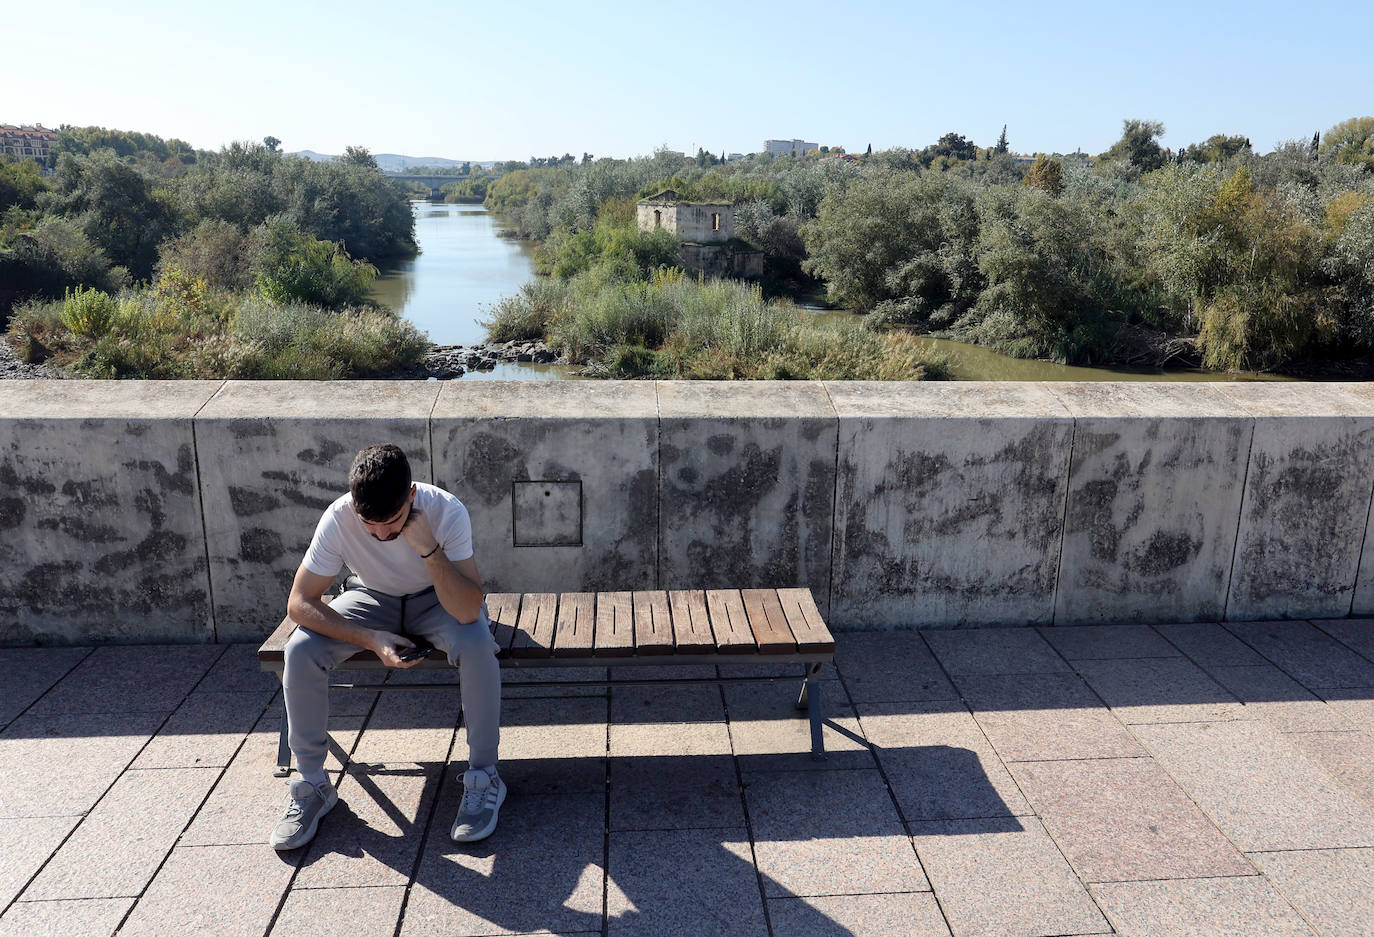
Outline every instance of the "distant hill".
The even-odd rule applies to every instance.
[[[385,172],[397,172],[420,167],[456,167],[468,162],[475,166],[490,168],[495,161],[460,160],[437,157],[417,157],[395,154],[372,154],[379,167]],[[322,154],[311,150],[303,150],[288,154],[315,161],[330,161],[336,159],[337,155]]]

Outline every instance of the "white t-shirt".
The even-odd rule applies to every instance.
[[[423,561],[402,535],[384,543],[369,534],[354,510],[351,493],[340,497],[325,510],[305,555],[304,564],[312,573],[331,578],[336,577],[345,565],[369,588],[397,596],[419,592],[434,585]],[[433,485],[417,483],[412,509],[422,511],[429,522],[445,555],[452,561],[463,561],[473,556],[471,524],[467,509],[455,496]]]

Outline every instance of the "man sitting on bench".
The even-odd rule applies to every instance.
[[[287,613],[298,625],[285,647],[283,687],[291,747],[301,778],[290,783],[288,809],[271,833],[270,844],[279,851],[301,847],[315,835],[321,817],[335,805],[338,796],[325,771],[329,671],[362,647],[371,651],[388,667],[410,667],[423,656],[408,635],[430,642],[460,668],[461,704],[469,741],[469,769],[463,775],[464,792],[451,835],[457,841],[477,841],[492,834],[507,790],[496,770],[499,735],[500,671],[473,550],[470,518],[464,505],[450,493],[428,484],[413,483],[406,455],[394,445],[376,445],[358,452],[349,473],[349,491],[325,510],[291,588]],[[322,597],[345,565],[352,572],[341,595],[327,604]]]

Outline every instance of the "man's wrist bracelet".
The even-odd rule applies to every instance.
[[[435,553],[439,548],[440,545],[437,541],[435,545],[428,553],[420,555],[421,560],[427,559]]]

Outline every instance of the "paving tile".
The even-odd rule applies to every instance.
[[[37,817],[8,819],[0,823],[0,856],[4,856],[4,861],[0,863],[0,909],[9,904],[78,823],[80,817]]]
[[[1001,937],[1105,933],[1109,928],[1086,891],[1035,817],[1024,817],[1015,822],[1022,828],[1010,830],[1003,820],[955,820],[911,824],[915,846],[955,936],[994,935]]]
[[[1084,881],[1093,882],[1254,874],[1252,867],[1166,773],[1149,758],[1024,763],[1010,766],[1015,779],[1073,868]]]
[[[837,895],[921,891],[929,887],[882,777],[877,770],[759,773],[746,782],[744,791],[753,835],[756,862],[768,897]]]
[[[836,642],[835,661],[842,679],[854,702],[912,701],[957,698],[956,691],[916,630],[895,632],[846,633]]]
[[[731,752],[730,732],[725,723],[707,723],[614,724],[609,727],[609,754],[614,757],[713,755],[725,755]]]
[[[1096,659],[1119,659],[1180,656],[1180,651],[1147,625],[1092,625],[1048,627],[1038,629],[1041,635],[1069,661]]]
[[[1071,668],[1047,641],[1033,628],[986,628],[963,630],[930,630],[923,632],[923,636],[940,662],[951,675],[982,674],[1008,674],[1068,672]]]
[[[258,937],[265,933],[290,879],[295,863],[259,842],[253,845],[177,847],[162,867],[120,931],[118,937],[162,937],[173,933],[179,937]]]
[[[274,777],[278,734],[276,719],[266,715],[253,733],[249,735],[182,837],[181,846],[265,844],[270,830],[283,813],[289,779]],[[349,746],[361,725],[361,717],[332,720],[334,741]],[[325,767],[336,779],[342,767],[332,751]]]
[[[1243,707],[1231,694],[1190,661],[1178,658],[1081,661],[1077,665],[1080,674],[1123,722],[1130,724],[1206,721],[1244,717]]]
[[[32,707],[32,713],[57,714],[159,712],[165,715],[177,706],[224,651],[221,645],[110,645],[97,648]]]
[[[1178,624],[1154,625],[1155,630],[1186,655],[1204,667],[1257,665],[1267,663],[1259,654],[1218,623],[1185,623]]]
[[[769,899],[768,905],[774,937],[949,937],[949,930],[934,896],[929,893],[896,894]]]
[[[259,642],[230,644],[196,685],[194,692],[244,692],[275,691],[280,688],[280,680],[276,673],[261,670],[257,655]]]
[[[1262,876],[1120,883],[1093,885],[1090,891],[1121,937],[1202,937],[1309,937],[1314,933]]]
[[[771,686],[733,686],[726,688],[725,696],[729,714],[729,734],[732,747],[746,776],[753,771],[793,770],[831,770],[839,768],[873,768],[875,764],[853,708],[835,691],[820,697],[819,702],[823,716],[822,735],[825,757],[812,758],[810,720],[806,711],[797,709],[790,693]],[[829,688],[820,687],[822,695]]]
[[[1125,757],[1145,754],[1125,727],[1076,674],[1025,674],[998,676],[962,676],[956,679],[964,699],[973,712],[974,717],[1003,761]]]
[[[666,934],[689,934],[695,937],[765,937],[768,931],[745,830],[730,831],[684,830],[610,833],[607,903],[608,933],[613,937],[661,937]]]
[[[216,768],[188,768],[126,772],[120,777],[23,894],[26,900],[138,896],[177,840],[219,774]]]
[[[1374,934],[1374,849],[1349,849],[1254,853],[1250,858],[1288,902],[1324,937],[1369,937]]]
[[[1348,619],[1322,620],[1311,621],[1313,625],[1367,659],[1374,660],[1374,618],[1350,618]]]
[[[1210,667],[1211,676],[1245,704],[1245,714],[1249,717],[1259,718],[1283,732],[1346,731],[1354,728],[1339,712],[1308,691],[1277,667],[1266,664],[1260,666]]]
[[[1364,688],[1345,689],[1339,688],[1320,689],[1318,695],[1353,728],[1374,736],[1374,691]]]
[[[502,704],[500,759],[502,777],[510,788],[528,794],[602,792],[605,787],[607,739],[607,701],[603,698],[559,697],[506,699]],[[457,761],[467,757],[466,729],[462,728],[452,754]]]
[[[1361,732],[1346,731],[1342,732],[1306,732],[1287,735],[1286,740],[1368,806],[1374,807],[1374,738]]]
[[[339,802],[322,821],[316,837],[309,845],[293,888],[344,888],[364,886],[406,885],[418,855],[444,768],[440,765],[392,764],[350,768],[338,784]],[[462,787],[449,785],[449,797],[458,797]]]
[[[1374,812],[1305,757],[1279,733],[1262,722],[1240,721],[1137,726],[1136,734],[1164,768],[1242,851],[1374,845]]]
[[[1374,687],[1374,662],[1368,661],[1307,621],[1273,621],[1261,622],[1227,623],[1226,627],[1265,657],[1310,689],[1329,688]]]
[[[920,820],[1007,817],[1031,812],[1028,804],[970,714],[960,705],[938,702],[894,704],[865,704],[859,708],[860,720],[884,770],[905,820],[909,823]]]
[[[37,715],[30,712],[12,722],[0,735],[0,818],[83,815],[98,800],[156,731],[163,718],[161,713],[144,713],[76,715]]]
[[[192,694],[171,716],[132,764],[133,768],[207,767],[227,765],[247,735],[263,715],[273,696],[270,692],[260,690],[251,692],[209,692]]]
[[[650,830],[712,828],[742,828],[745,820],[734,760],[729,755],[707,756],[671,756],[616,758],[610,764],[610,830]]]
[[[604,795],[555,795],[523,796],[513,790],[501,811],[499,827],[490,839],[470,844],[453,843],[446,834],[457,811],[442,804],[437,812],[405,913],[401,937],[445,937],[515,933],[549,930],[557,932],[599,930],[602,924],[603,871],[605,810]]]
[[[82,899],[15,903],[0,919],[0,937],[111,937],[134,902],[135,898],[108,898],[104,899]]]
[[[18,716],[91,652],[91,648],[0,648],[0,727]]]
[[[372,763],[417,762],[442,763],[447,760],[461,710],[459,691],[425,691],[381,693],[352,754],[355,761]]]
[[[346,935],[389,935],[393,933],[405,898],[405,886],[350,888],[303,888],[297,880],[286,898],[270,933],[271,937],[342,937]]]
[[[619,725],[648,724],[670,722],[722,723],[725,717],[720,687],[713,685],[679,687],[629,687],[613,688],[610,699],[610,722]],[[789,692],[780,686],[773,688],[775,693],[787,696]]]

